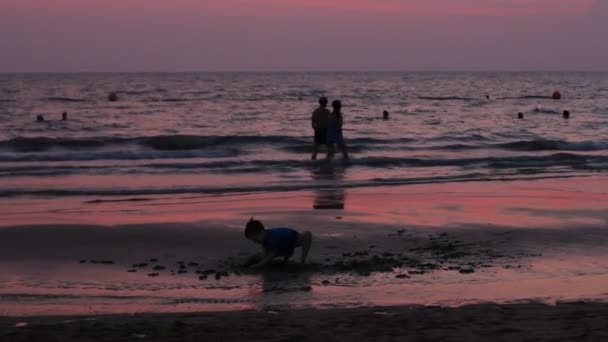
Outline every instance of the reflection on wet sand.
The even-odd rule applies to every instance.
[[[315,191],[315,194],[313,204],[313,209],[318,210],[326,210],[328,209],[341,210],[345,209],[346,193],[345,189],[340,187],[341,184],[345,177],[345,167],[335,167],[331,164],[322,164],[317,168],[312,170],[311,174],[312,180],[319,183],[323,182],[327,184],[327,187]]]
[[[267,310],[278,304],[281,298],[288,297],[288,302],[292,302],[296,301],[301,305],[307,305],[312,304],[312,294],[311,279],[312,273],[301,269],[299,265],[291,263],[277,269],[265,270],[261,277],[261,289],[258,296],[258,300],[256,306],[256,310]]]

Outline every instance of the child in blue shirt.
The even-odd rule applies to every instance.
[[[294,229],[288,228],[274,228],[266,229],[261,221],[251,218],[249,222],[246,224],[245,233],[246,238],[256,243],[261,245],[263,249],[260,261],[249,267],[260,268],[265,266],[270,263],[274,258],[283,257],[285,263],[291,257],[296,247],[301,247],[301,263],[305,263],[312,241],[312,235],[309,231],[300,233]]]

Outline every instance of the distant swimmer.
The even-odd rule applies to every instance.
[[[116,93],[113,92],[108,95],[108,101],[113,102],[118,101],[118,97]]]
[[[385,110],[384,112],[383,110],[383,120],[388,120],[389,118],[389,112]]]
[[[62,121],[66,121],[67,119],[67,112],[63,112],[62,115]]]
[[[560,92],[558,91],[554,91],[552,95],[552,99],[556,100],[560,100],[562,96]]]
[[[569,119],[570,117],[570,112],[568,110],[564,110],[563,113],[563,118],[565,119]]]
[[[327,135],[327,130],[330,113],[330,111],[326,108],[329,100],[325,97],[321,97],[319,100],[319,107],[312,112],[311,125],[314,131],[313,151],[311,159],[316,161],[318,152],[320,145],[326,145]]]
[[[43,115],[37,115],[36,120],[38,122],[43,122],[44,120],[44,119]]]
[[[519,112],[518,115],[518,119],[523,119],[524,118],[524,114],[521,112]]]

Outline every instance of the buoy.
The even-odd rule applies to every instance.
[[[116,93],[111,93],[108,95],[108,99],[110,102],[114,102],[118,100],[118,97]]]
[[[552,98],[555,100],[560,100],[561,98],[561,93],[558,91],[554,91],[552,95]]]

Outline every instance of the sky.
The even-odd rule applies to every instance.
[[[0,0],[0,72],[94,72],[163,71],[330,71],[511,70],[515,71],[540,70],[608,71],[608,0]]]

